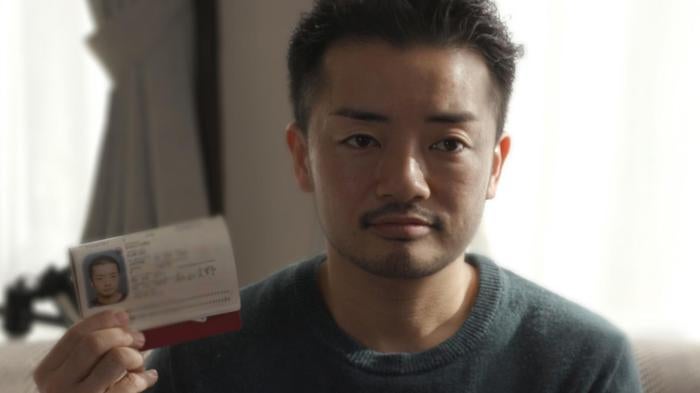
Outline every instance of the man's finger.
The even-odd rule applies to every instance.
[[[129,372],[106,392],[111,393],[132,393],[141,392],[152,386],[157,382],[158,376],[157,372],[154,368],[150,370],[141,372]]]
[[[64,364],[54,371],[69,381],[76,383],[84,379],[103,356],[113,349],[120,347],[128,347],[139,348],[144,345],[145,339],[142,333],[126,331],[121,327],[95,331],[83,336],[81,340],[65,360]]]
[[[87,334],[97,330],[118,327],[127,327],[129,319],[128,314],[124,311],[108,310],[85,319],[77,323],[66,332],[41,362],[36,369],[34,373],[35,380],[42,379],[50,372],[57,369],[63,364],[74,348],[83,338]]]
[[[144,359],[142,354],[136,350],[124,347],[118,347],[110,350],[95,366],[90,373],[80,384],[80,391],[99,392],[103,392],[113,385],[122,380],[125,375],[136,373],[144,366]]]

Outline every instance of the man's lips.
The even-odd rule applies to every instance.
[[[426,220],[419,217],[411,216],[404,216],[389,215],[378,218],[370,223],[370,229],[382,237],[386,238],[408,240],[418,238],[427,235],[432,229],[432,224]]]
[[[414,225],[431,226],[431,224],[426,220],[419,217],[411,216],[399,216],[395,215],[391,216],[387,215],[388,216],[383,216],[371,222],[371,225]]]

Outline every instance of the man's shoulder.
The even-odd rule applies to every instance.
[[[557,335],[561,335],[569,337],[573,334],[578,334],[586,336],[594,336],[598,339],[606,337],[612,340],[618,340],[624,337],[623,333],[615,326],[603,317],[587,308],[558,294],[515,273],[506,269],[502,269],[504,277],[504,286],[507,290],[504,298],[505,306],[516,313],[528,330],[540,333],[551,339]]]
[[[512,350],[543,359],[551,358],[552,362],[558,364],[562,367],[573,366],[584,359],[597,359],[600,363],[612,368],[621,356],[627,356],[630,350],[626,335],[618,328],[605,318],[583,306],[551,291],[507,269],[499,268],[503,283],[503,296],[499,307],[501,311],[499,321]]]
[[[583,306],[560,295],[510,270],[497,264],[488,257],[476,254],[468,254],[468,261],[478,268],[480,276],[479,282],[480,286],[479,296],[488,296],[495,299],[491,302],[498,313],[498,319],[500,323],[512,322],[517,324],[519,329],[532,330],[541,330],[545,333],[550,334],[562,330],[569,334],[577,330],[587,330],[615,335],[620,334],[619,330],[604,318]]]
[[[489,258],[481,255],[469,254],[468,258],[480,271],[480,281],[479,297],[490,298],[489,306],[494,312],[494,318],[490,329],[493,329],[492,337],[505,343],[522,342],[530,343],[534,345],[541,344],[546,348],[554,344],[586,346],[597,342],[604,345],[608,343],[621,343],[625,341],[625,335],[618,328],[601,316],[583,306],[564,297],[506,268],[499,266]]]
[[[486,275],[484,291],[488,292],[489,288],[497,288],[498,296],[494,306],[495,314],[488,330],[489,334],[482,346],[494,356],[491,363],[499,366],[491,372],[494,378],[498,378],[504,370],[509,368],[524,381],[547,381],[560,387],[559,391],[639,391],[637,373],[629,343],[624,333],[602,316],[507,269],[498,266],[487,258],[478,256],[472,258]]]

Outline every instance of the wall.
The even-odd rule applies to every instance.
[[[227,0],[220,3],[221,63],[225,177],[225,210],[232,236],[241,285],[256,281],[287,264],[321,250],[322,243],[310,196],[299,191],[294,181],[290,158],[284,140],[284,128],[292,117],[287,98],[285,57],[287,45],[291,32],[301,12],[310,9],[311,0],[259,1]]]

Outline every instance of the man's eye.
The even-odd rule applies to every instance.
[[[366,135],[354,135],[342,141],[342,143],[350,146],[354,148],[363,149],[372,146],[378,146],[379,144],[377,140],[370,136]]]
[[[456,139],[445,139],[434,144],[429,147],[432,149],[436,149],[441,151],[450,152],[457,152],[461,151],[466,147],[464,143]]]

